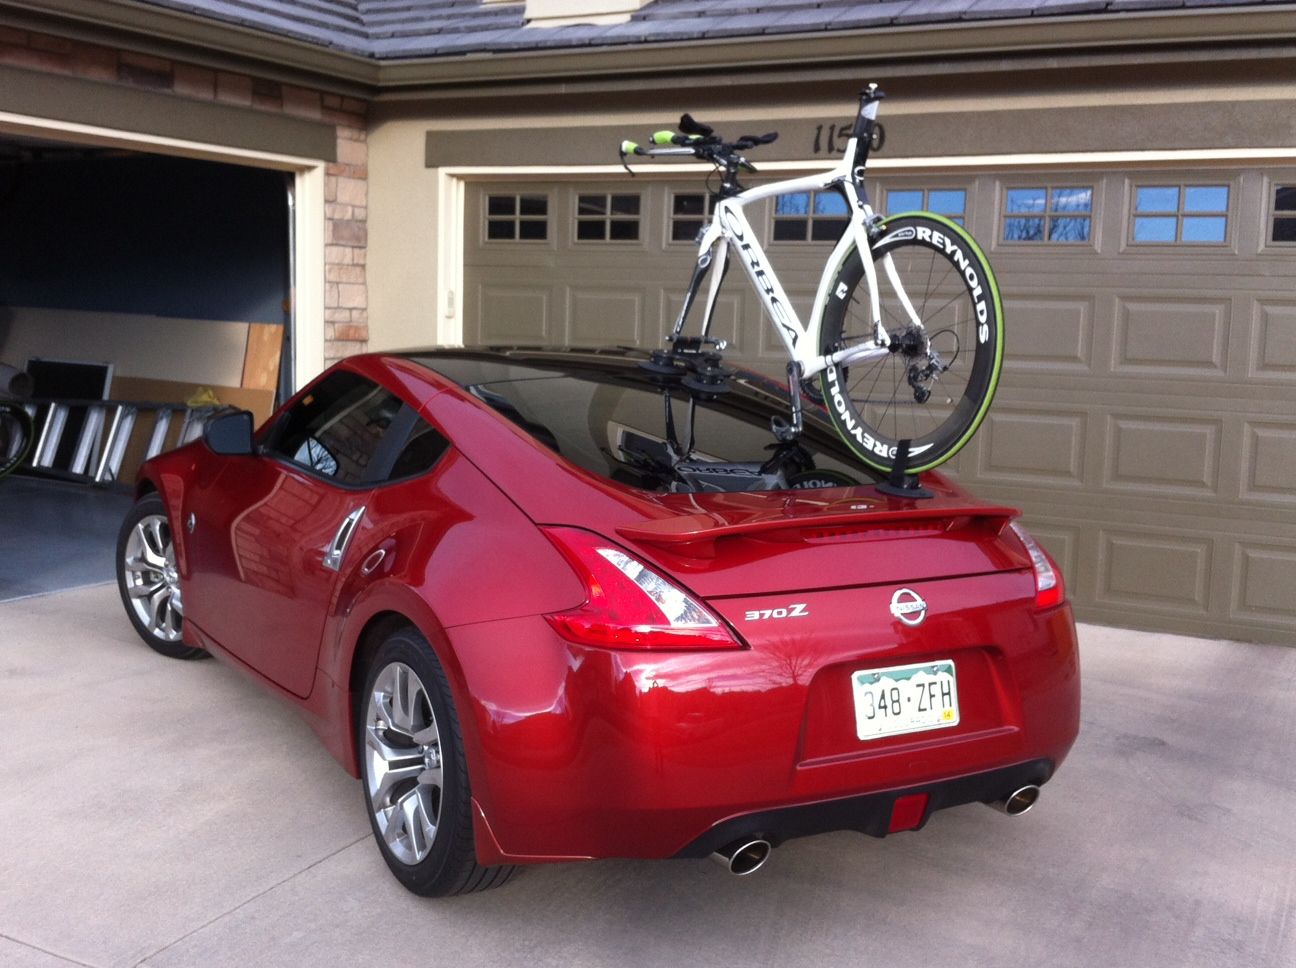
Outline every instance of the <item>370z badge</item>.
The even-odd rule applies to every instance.
[[[808,606],[804,603],[795,603],[784,607],[771,609],[751,610],[745,612],[745,621],[753,621],[773,619],[782,619],[802,617],[808,616]]]

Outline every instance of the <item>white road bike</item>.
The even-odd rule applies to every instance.
[[[802,430],[802,391],[818,392],[839,435],[862,463],[898,478],[932,469],[957,454],[982,424],[997,386],[1003,355],[1003,310],[994,274],[982,250],[959,223],[930,212],[911,212],[883,217],[873,211],[864,188],[868,153],[880,146],[883,134],[876,115],[884,94],[871,84],[860,96],[859,110],[841,161],[827,172],[744,188],[738,175],[757,171],[742,153],[776,139],[776,133],[725,141],[685,113],[677,131],[657,131],[648,147],[622,141],[620,157],[692,157],[712,162],[719,177],[712,215],[699,233],[697,261],[666,350],[655,350],[647,367],[678,376],[693,393],[722,394],[731,372],[721,365],[726,342],[709,336],[719,291],[732,256],[743,266],[787,352],[791,421],[776,420],[772,430],[779,440],[793,443]],[[775,196],[836,192],[844,200],[848,223],[825,265],[808,322],[801,322],[743,210],[749,204]],[[699,336],[684,336],[685,322],[709,273],[710,277]]]

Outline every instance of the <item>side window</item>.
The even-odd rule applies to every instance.
[[[1271,225],[1269,237],[1270,242],[1284,244],[1296,242],[1296,185],[1278,184],[1273,187],[1273,203],[1271,213]]]
[[[777,196],[774,210],[772,239],[777,242],[835,242],[849,225],[849,211],[845,199],[835,191],[798,192]]]
[[[345,371],[338,371],[318,383],[286,414],[269,447],[271,453],[340,484],[351,485],[366,482],[368,468],[387,430],[403,406],[397,397],[361,376]]]
[[[1229,185],[1171,185],[1137,185],[1134,190],[1134,208],[1131,230],[1131,241],[1138,244],[1225,244],[1228,236]]]
[[[413,423],[386,477],[387,480],[397,480],[417,476],[424,473],[432,468],[449,447],[448,441],[434,428],[415,416]]]
[[[1002,229],[1002,240],[1006,242],[1055,243],[1089,242],[1091,234],[1091,221],[1093,206],[1093,188],[1089,186],[1041,187],[1008,188],[1004,195],[1004,207],[1001,213]]]
[[[548,213],[548,197],[543,195],[513,194],[489,194],[486,199],[486,239],[490,241],[543,241],[547,239]]]
[[[928,211],[945,216],[959,225],[963,225],[966,212],[967,192],[963,189],[931,188],[887,188],[885,195],[885,212],[888,216],[915,211]]]

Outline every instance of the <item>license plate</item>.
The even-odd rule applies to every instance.
[[[886,736],[957,726],[960,717],[955,669],[953,660],[937,660],[931,662],[855,672],[852,677],[857,731],[859,740],[870,740]]]

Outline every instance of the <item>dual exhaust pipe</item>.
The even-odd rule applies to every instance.
[[[762,838],[742,838],[714,852],[709,856],[735,876],[744,876],[754,873],[766,864],[772,851],[772,843]],[[1002,799],[989,802],[989,806],[1009,816],[1019,816],[1029,811],[1039,799],[1041,790],[1038,785],[1028,784],[1013,791]]]

